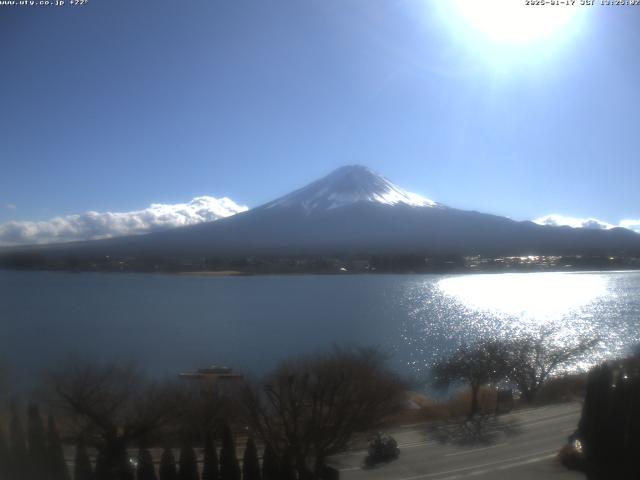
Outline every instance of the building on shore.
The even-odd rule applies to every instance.
[[[239,386],[244,377],[242,374],[233,371],[230,367],[213,365],[212,366],[198,369],[194,372],[179,373],[178,376],[180,379],[197,382],[198,387],[201,393],[215,392],[220,393],[228,392],[238,386]]]

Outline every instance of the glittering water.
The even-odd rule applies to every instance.
[[[547,331],[551,343],[570,344],[581,338],[600,338],[600,342],[593,352],[575,366],[586,366],[601,359],[623,354],[640,342],[640,272],[617,272],[613,273],[545,273],[468,275],[452,276],[413,283],[403,299],[409,314],[402,334],[410,356],[410,364],[416,369],[421,369],[462,342],[471,342],[479,338],[508,338],[529,333],[536,335]]]
[[[640,341],[640,272],[488,274],[442,276],[426,275],[283,276],[215,278],[136,274],[80,274],[0,271],[0,362],[9,363],[17,378],[27,378],[72,353],[104,359],[123,358],[136,360],[152,374],[167,375],[213,363],[225,363],[247,372],[262,373],[284,357],[329,348],[333,345],[376,345],[392,353],[393,366],[406,373],[418,373],[461,343],[483,337],[506,337],[542,329],[553,330],[553,342],[570,342],[579,337],[599,336],[603,340],[588,362],[623,353]]]

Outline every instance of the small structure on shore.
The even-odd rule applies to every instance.
[[[178,376],[181,379],[199,381],[199,388],[202,393],[207,392],[225,390],[238,384],[244,377],[242,374],[233,371],[230,367],[213,365],[212,366],[198,369],[194,372],[179,373]]]

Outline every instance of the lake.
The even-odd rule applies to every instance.
[[[23,383],[69,356],[135,360],[144,369],[155,376],[172,376],[176,373],[214,364],[227,365],[247,373],[260,374],[273,367],[281,359],[293,355],[323,350],[335,345],[376,345],[390,353],[392,366],[405,373],[420,374],[432,362],[460,343],[484,336],[510,336],[553,324],[557,341],[567,341],[582,336],[599,336],[603,341],[586,363],[625,352],[640,341],[640,272],[548,273],[445,275],[342,275],[211,277],[146,274],[23,272],[0,271],[0,360],[11,367],[13,382]]]

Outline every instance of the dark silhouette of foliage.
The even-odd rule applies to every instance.
[[[89,455],[87,451],[86,446],[82,440],[79,440],[76,445],[76,449],[74,465],[74,480],[94,480],[94,474]]]
[[[280,472],[278,459],[273,449],[267,444],[263,453],[262,468],[262,472],[263,480],[280,480]]]
[[[385,356],[373,349],[349,350],[337,349],[328,354],[312,355],[284,362],[260,385],[249,385],[246,390],[244,401],[248,423],[265,444],[271,446],[279,458],[289,455],[296,473],[300,478],[318,478],[327,458],[344,450],[357,432],[366,431],[375,427],[398,409],[405,390],[405,384],[385,367]]]
[[[47,425],[48,467],[51,480],[69,480],[70,477],[66,463],[62,444],[53,415],[49,413]]]
[[[221,452],[220,457],[220,480],[241,480],[241,473],[236,453],[235,445],[230,427],[226,424],[223,429],[223,435]]]
[[[108,468],[105,461],[105,457],[102,451],[98,450],[97,452],[95,470],[94,475],[96,480],[112,480],[113,477]]]
[[[191,445],[186,444],[181,448],[179,462],[179,472],[178,476],[179,480],[198,480],[198,471],[196,453]]]
[[[299,476],[296,473],[296,468],[294,465],[294,460],[292,455],[287,452],[280,460],[280,480],[298,480]],[[302,471],[302,478],[309,478],[312,473],[305,470],[306,471]]]
[[[10,478],[10,453],[8,445],[5,438],[3,430],[0,424],[0,478]]]
[[[223,423],[232,421],[237,407],[237,402],[225,391],[219,388],[184,388],[180,393],[177,416],[180,420],[180,430],[183,437],[195,442],[202,442]]]
[[[14,403],[11,407],[10,432],[9,430],[10,440],[10,467],[13,477],[17,479],[28,478],[29,474],[29,460],[25,437],[17,406]]]
[[[152,456],[149,450],[145,448],[140,448],[138,455],[138,462],[136,472],[136,480],[157,480],[157,478],[153,462]]]
[[[211,435],[207,435],[205,440],[203,465],[202,480],[219,480],[219,463],[214,440]]]
[[[47,449],[44,425],[38,408],[35,404],[28,407],[28,415],[27,432],[29,455],[30,472],[35,480],[42,478],[48,473],[47,456]]]
[[[176,393],[172,385],[158,385],[147,382],[132,365],[115,363],[105,364],[96,364],[88,362],[72,362],[50,375],[53,389],[67,414],[92,433],[91,442],[99,451],[101,460],[100,465],[96,467],[96,480],[113,480],[129,480],[135,477],[127,455],[127,447],[131,444],[147,437],[175,418]]]
[[[640,460],[637,455],[640,450],[640,372],[640,356],[636,356],[624,361],[606,363],[591,369],[588,378],[587,391],[579,424],[577,437],[581,442],[586,461],[587,478],[591,480],[626,479],[640,479]]]
[[[260,466],[259,462],[257,449],[254,441],[252,437],[248,437],[243,457],[242,476],[243,480],[260,480],[261,478]]]
[[[101,461],[96,468],[96,480],[135,480],[135,475],[134,470],[130,462],[125,444],[120,442],[118,443],[112,443],[102,447],[99,451]]]
[[[165,448],[161,456],[159,471],[159,480],[178,480],[178,473],[177,473],[175,457],[171,448]]]
[[[101,445],[98,451],[96,462],[95,475],[96,480],[135,480],[135,473],[127,453],[126,446],[122,443],[110,443]]]
[[[488,340],[484,340],[471,345],[464,344],[459,347],[447,358],[438,362],[433,366],[431,371],[433,383],[437,388],[448,388],[451,384],[462,383],[468,384],[471,389],[471,401],[469,418],[474,417],[479,411],[478,393],[481,386],[501,380],[507,375],[506,352],[503,342]]]

